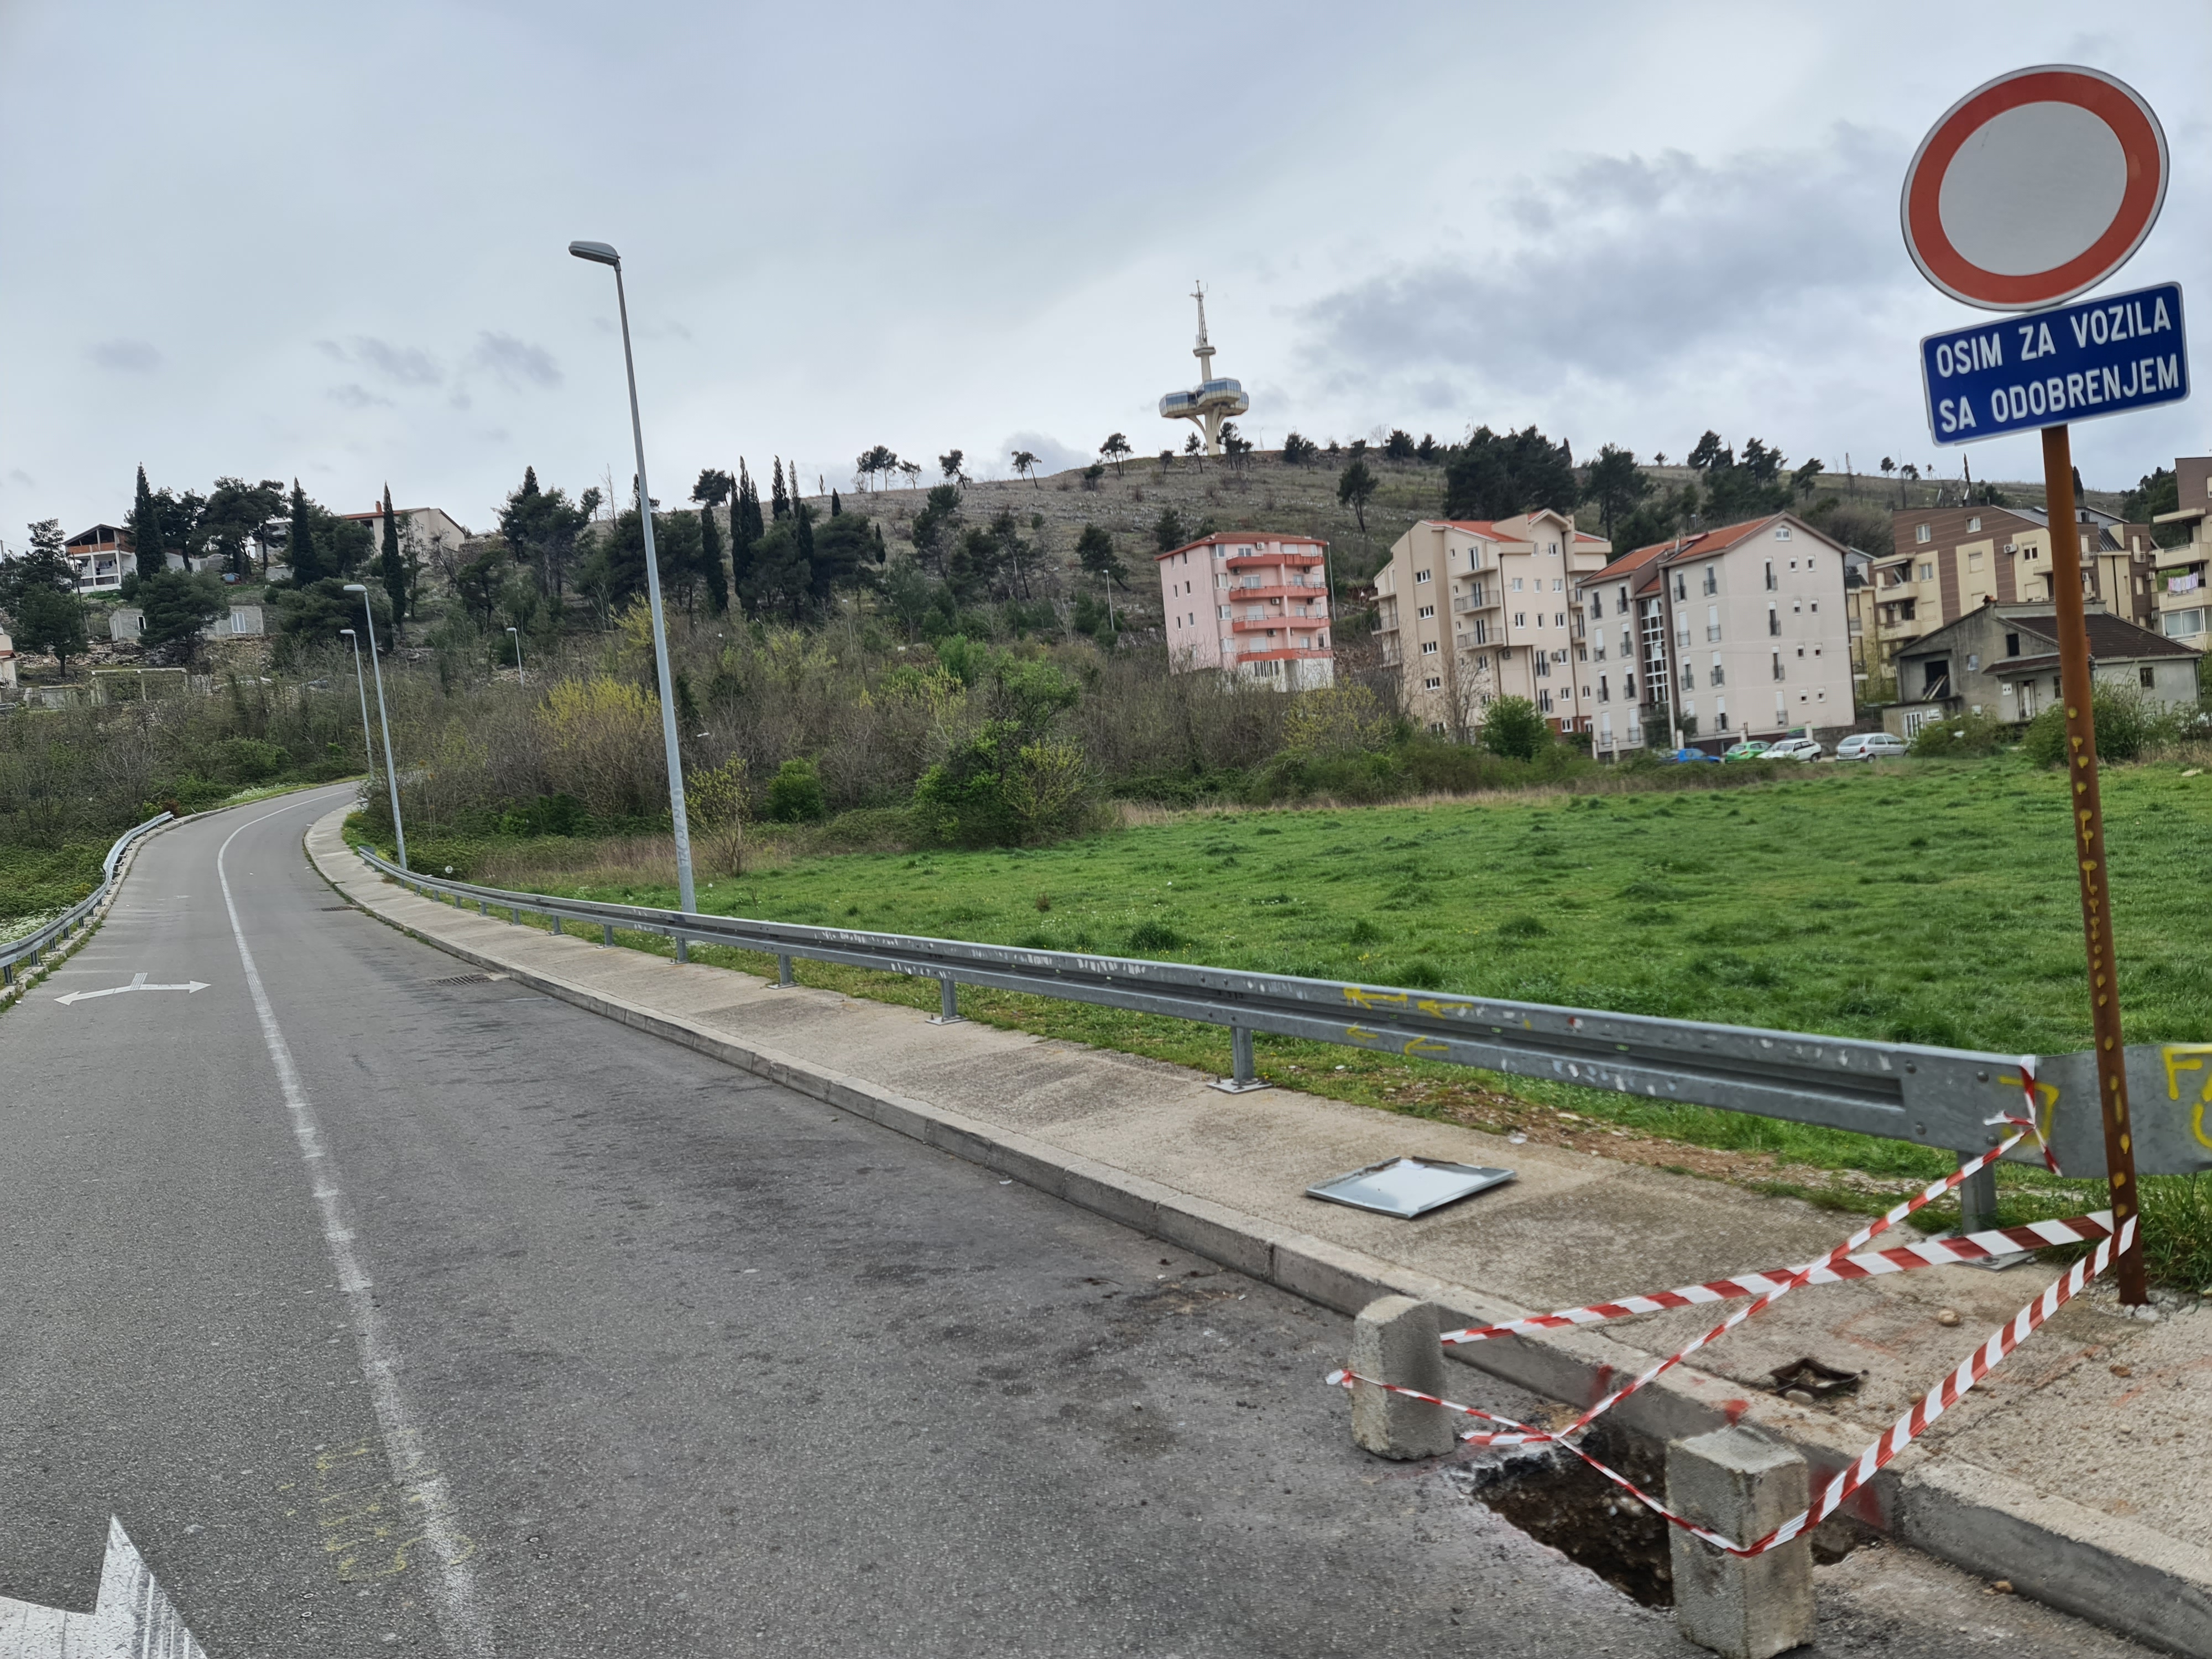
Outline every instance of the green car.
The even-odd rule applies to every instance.
[[[1757,740],[1746,740],[1731,746],[1723,752],[1723,760],[1729,762],[1749,760],[1763,755],[1769,746],[1766,742]]]

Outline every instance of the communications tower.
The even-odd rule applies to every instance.
[[[1198,335],[1194,354],[1200,361],[1202,379],[1195,390],[1172,392],[1161,398],[1158,410],[1164,419],[1190,421],[1204,432],[1206,453],[1217,456],[1223,453],[1219,433],[1225,420],[1248,412],[1250,402],[1236,379],[1213,378],[1212,362],[1215,351],[1208,339],[1205,318],[1203,282],[1195,285],[1194,295],[1198,309]]]

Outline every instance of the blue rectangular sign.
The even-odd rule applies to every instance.
[[[2168,283],[2134,292],[1998,319],[1923,339],[1921,349],[1923,384],[1932,435],[1939,445],[1954,445],[2178,402],[2190,395],[2180,287]]]

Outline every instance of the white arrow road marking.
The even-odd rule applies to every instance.
[[[197,1643],[116,1518],[112,1516],[95,1607],[89,1613],[73,1613],[0,1596],[0,1659],[138,1659],[138,1656],[160,1655],[164,1659],[208,1659],[204,1649]]]
[[[97,990],[75,992],[54,999],[60,1004],[70,1005],[84,1000],[139,991],[181,991],[191,994],[209,987],[210,982],[194,981],[179,983],[157,984],[148,983],[148,975],[143,972],[135,975],[130,984]]]

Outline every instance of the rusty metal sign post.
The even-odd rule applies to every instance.
[[[1901,211],[1906,247],[1926,277],[1945,294],[1986,310],[2026,313],[2057,306],[2112,276],[2139,247],[2160,214],[2170,172],[2165,135],[2148,106],[2133,89],[2100,70],[2050,64],[2014,71],[1978,87],[1948,110],[1924,138],[1906,173]],[[2117,979],[2110,878],[2102,817],[2068,416],[2086,418],[2188,395],[2177,292],[2169,336],[2152,349],[2172,362],[2166,378],[2132,331],[2136,313],[2115,307],[2131,331],[2114,362],[2056,374],[2068,326],[2053,313],[1923,344],[1923,369],[1932,435],[1940,445],[1977,441],[2037,416],[2042,440],[2074,848],[2083,917],[2099,1091],[2114,1224],[2120,1228],[2140,1212]],[[2148,1297],[2140,1231],[2115,1265],[2121,1301],[2140,1307]],[[2119,344],[2113,320],[2100,316],[2097,344]],[[2073,343],[2086,349],[2092,336],[2085,321]]]

